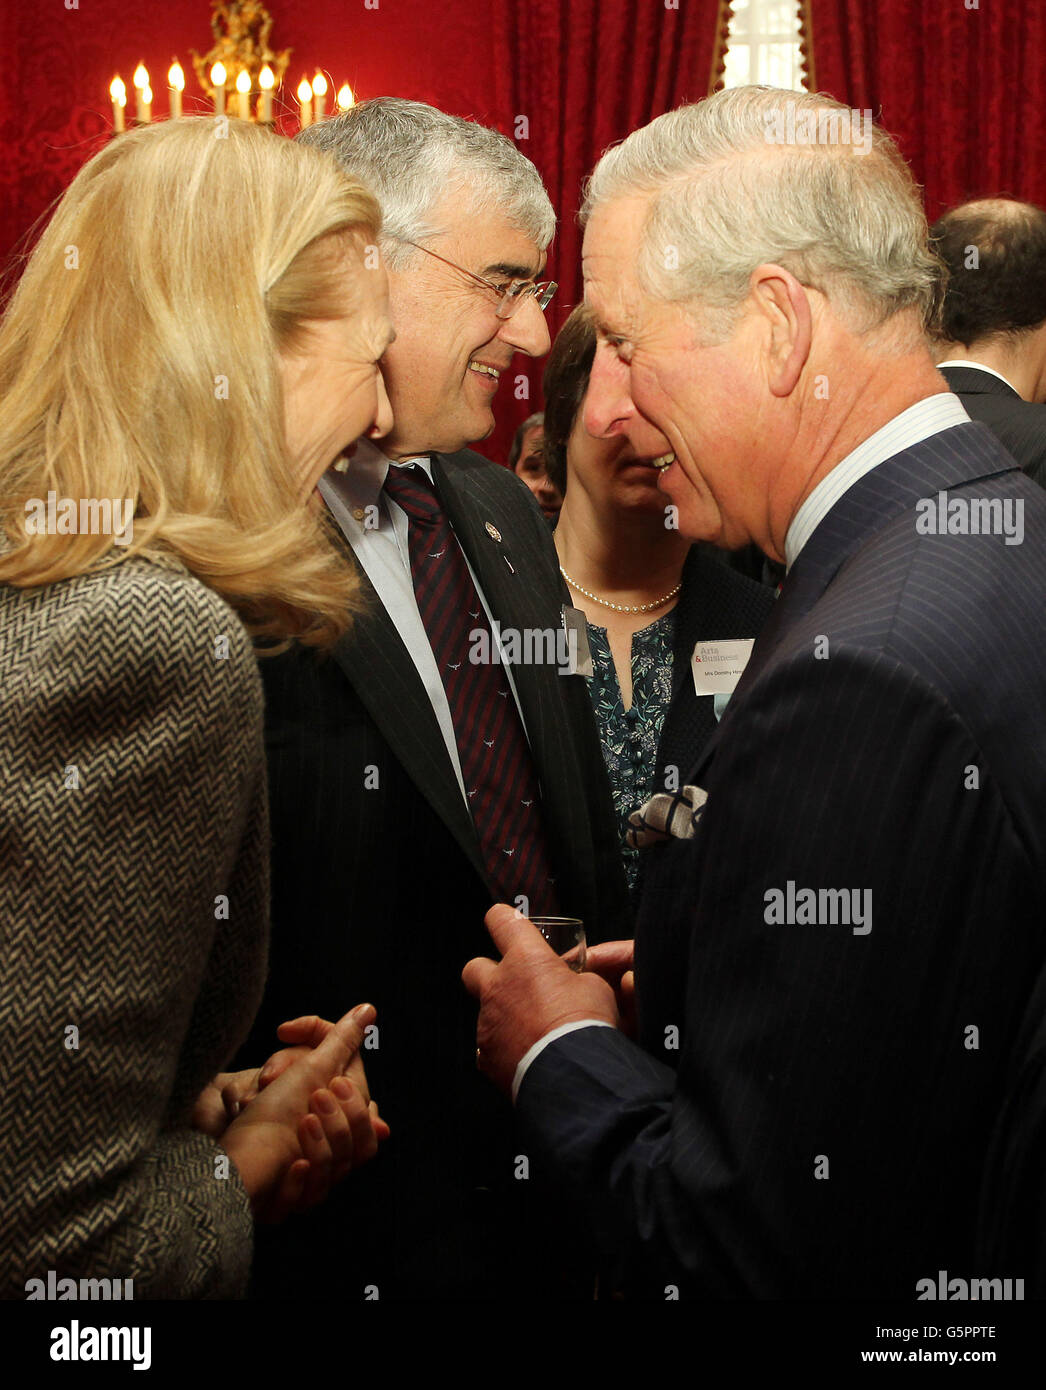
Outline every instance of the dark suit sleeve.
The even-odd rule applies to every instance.
[[[644,1049],[608,1029],[578,1031],[553,1042],[530,1066],[517,1107],[540,1163],[587,1202],[604,1251],[620,1255],[622,1279],[660,1297],[668,1284],[713,1297],[854,1296],[872,1291],[912,1298],[919,1271],[905,1263],[908,1250],[932,1248],[938,1229],[965,1234],[974,1210],[940,1212],[926,1195],[943,1189],[939,1155],[953,1150],[960,1167],[987,1126],[1012,1015],[1023,988],[1008,955],[1024,953],[1033,924],[1007,920],[1007,891],[1029,893],[1030,870],[991,774],[959,719],[911,670],[882,655],[833,648],[829,661],[794,657],[765,673],[734,712],[711,767],[709,800],[696,839],[653,851],[667,856],[658,879],[666,927],[673,915],[684,922],[675,955],[659,973],[680,975],[678,1015],[645,1020]],[[871,931],[856,935],[852,925],[767,922],[768,891],[790,883],[801,889],[856,889],[871,896]],[[971,1022],[979,1027],[979,1049],[963,1045]],[[977,766],[979,789],[966,789],[968,767]],[[642,968],[638,972],[641,1018],[646,997]],[[976,844],[980,855],[955,851]]]

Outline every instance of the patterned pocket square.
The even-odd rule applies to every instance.
[[[630,827],[626,834],[626,844],[637,849],[672,838],[689,839],[695,836],[698,822],[707,798],[707,793],[699,787],[686,785],[673,794],[657,793],[629,816]]]

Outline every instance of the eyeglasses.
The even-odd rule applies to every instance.
[[[506,320],[511,318],[523,301],[533,296],[542,312],[546,309],[558,287],[557,282],[535,282],[531,280],[515,279],[506,285],[499,285],[475,274],[412,240],[403,242],[453,268],[473,282],[493,293],[498,299],[496,314],[499,319]]]

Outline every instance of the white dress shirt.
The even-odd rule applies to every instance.
[[[432,483],[432,462],[426,455],[396,463],[389,460],[368,440],[360,440],[353,456],[343,471],[337,464],[321,477],[318,489],[388,613],[414,663],[436,717],[465,803],[469,805],[462,774],[452,717],[446,693],[418,607],[412,579],[408,541],[409,516],[383,489],[389,467],[420,465]],[[465,558],[489,627],[493,618],[481,586],[465,555]],[[502,665],[525,731],[526,726],[510,667]]]
[[[844,494],[862,477],[887,459],[948,428],[970,422],[970,417],[956,395],[947,390],[923,399],[905,410],[861,443],[826,475],[799,507],[787,531],[785,542],[786,567],[790,568],[819,524]]]
[[[847,490],[868,472],[892,456],[952,426],[970,422],[970,417],[952,392],[941,392],[918,402],[904,411],[861,443],[826,475],[799,507],[786,535],[785,546],[786,565],[790,568],[816,528]],[[605,1021],[592,1019],[573,1022],[554,1029],[532,1045],[516,1067],[511,1097],[515,1101],[526,1072],[536,1057],[553,1040],[577,1029],[594,1026],[609,1026]]]

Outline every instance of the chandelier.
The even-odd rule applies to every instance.
[[[212,0],[211,28],[215,43],[203,56],[191,49],[192,63],[200,87],[216,115],[229,115],[275,128],[273,110],[274,94],[281,87],[292,50],[273,51],[269,43],[273,19],[260,0]],[[298,118],[301,129],[327,118],[327,96],[331,86],[321,70],[310,80],[304,75],[297,89]],[[149,73],[144,63],[139,63],[132,78],[136,102],[132,124],[141,125],[153,121],[153,93]],[[169,120],[183,116],[184,68],[175,57],[167,74]],[[126,129],[127,86],[118,74],[110,85],[114,135]],[[347,82],[338,90],[332,114],[350,109],[356,98]]]

